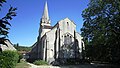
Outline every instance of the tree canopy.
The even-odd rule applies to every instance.
[[[31,47],[21,46],[17,43],[18,44],[14,44],[14,46],[17,50],[18,51],[24,51],[28,52],[33,48]]]
[[[87,50],[86,48],[86,56],[90,58],[90,59],[94,61],[94,60],[101,61],[117,63],[119,62],[120,64],[120,44],[119,46],[120,42],[120,0],[90,0],[90,3],[89,3],[87,8],[82,12],[82,16],[84,19],[84,23],[82,29],[81,27],[82,35],[84,38],[84,39],[86,46]]]
[[[12,25],[10,23],[9,20],[12,20],[12,17],[16,16],[16,12],[14,12],[18,9],[17,8],[13,8],[11,5],[7,14],[6,12],[6,15],[2,18],[0,20],[0,44],[5,44],[4,41],[6,37],[7,37],[9,32],[7,31],[11,28],[8,27]],[[5,4],[6,0],[0,0],[0,11],[1,11],[3,4],[4,2]]]

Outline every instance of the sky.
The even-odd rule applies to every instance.
[[[76,24],[76,28],[77,32],[80,32],[80,28],[82,28],[83,23],[83,19],[81,15],[83,10],[86,8],[87,8],[87,6],[89,2],[89,0],[12,0],[7,0],[7,3],[4,3],[1,11],[0,12],[0,18],[4,17],[8,10],[10,6],[10,5],[14,7],[17,7],[17,16],[13,18],[10,22],[12,26],[11,26],[9,31],[8,38],[13,44],[15,44],[19,43],[19,45],[24,46],[31,46],[37,41],[38,33],[39,35],[38,31],[40,26],[40,20],[42,16],[44,8],[45,2],[47,1],[48,5],[48,10],[51,22],[51,25],[54,26],[57,22],[58,21],[59,21],[67,17],[71,20]]]

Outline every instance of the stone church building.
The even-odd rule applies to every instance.
[[[75,23],[68,18],[66,18],[57,22],[56,25],[52,26],[51,27],[51,22],[49,16],[47,2],[45,4],[43,15],[40,22],[39,35],[37,39],[37,42],[32,46],[32,50],[29,53],[29,59],[34,60],[35,60],[39,59],[44,60],[50,63],[58,59],[59,59],[63,60],[62,59],[66,60],[64,59],[69,59],[73,58],[74,59],[76,58],[81,59],[83,58],[82,53],[82,52],[85,48],[84,47],[84,41],[83,43],[81,35],[77,32],[76,31],[76,27]]]

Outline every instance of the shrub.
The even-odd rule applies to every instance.
[[[18,53],[16,51],[12,51],[6,50],[8,51],[4,51],[0,53],[0,68],[15,68],[16,63],[17,64],[19,57]]]
[[[19,53],[18,52],[19,55],[18,64],[23,57],[23,55]]]
[[[37,61],[33,62],[33,64],[38,65],[47,65],[49,64],[45,61],[41,60],[35,60]]]

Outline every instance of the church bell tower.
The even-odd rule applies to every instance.
[[[52,26],[50,25],[50,21],[48,12],[48,8],[47,1],[46,1],[43,13],[40,23],[39,36],[40,38],[47,32],[51,30]]]

